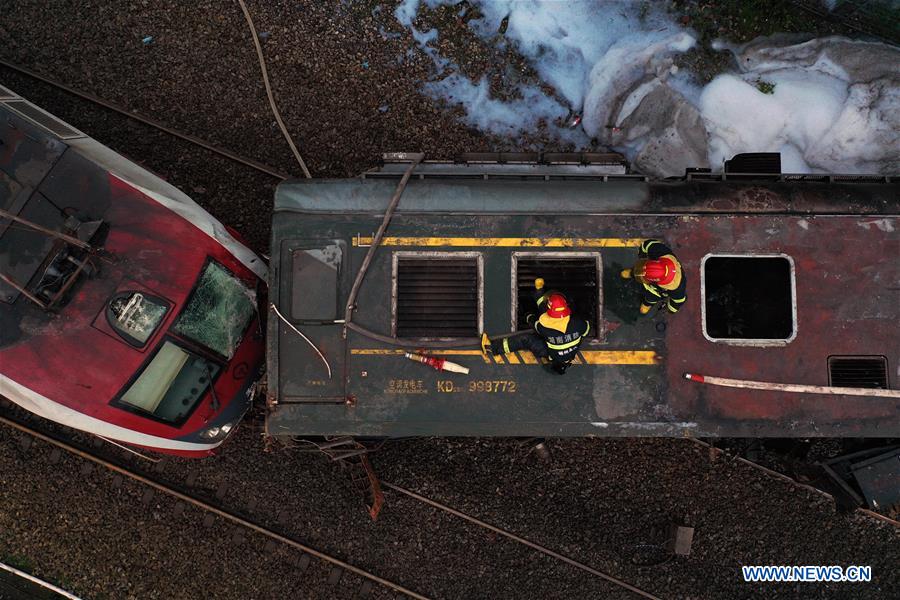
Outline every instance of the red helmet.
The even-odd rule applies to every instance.
[[[547,306],[547,312],[551,317],[558,318],[563,318],[570,315],[571,311],[564,296],[558,293],[551,293],[548,299]]]
[[[676,274],[676,268],[674,262],[666,257],[663,257],[658,260],[648,260],[643,266],[642,272],[637,274],[650,282],[664,285],[672,282]]]

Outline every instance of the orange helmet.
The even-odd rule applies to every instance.
[[[676,273],[676,267],[673,261],[665,256],[657,260],[647,260],[635,275],[650,282],[662,285],[670,283],[674,280]]]
[[[548,299],[547,306],[547,312],[551,317],[558,318],[563,318],[570,315],[571,311],[564,296],[558,293],[551,293]]]

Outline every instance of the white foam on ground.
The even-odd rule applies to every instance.
[[[487,42],[501,47],[512,40],[521,54],[530,61],[542,81],[554,87],[556,94],[547,94],[539,86],[519,84],[516,99],[504,101],[491,97],[487,80],[472,81],[434,48],[440,31],[418,31],[413,24],[423,1],[404,0],[394,13],[399,22],[410,29],[418,45],[436,64],[436,77],[422,86],[425,94],[465,109],[465,121],[479,129],[523,142],[524,136],[542,127],[561,140],[586,149],[594,137],[635,159],[648,143],[665,136],[664,123],[654,121],[655,130],[638,123],[633,130],[604,135],[636,111],[656,79],[675,91],[672,100],[696,107],[705,125],[708,147],[697,144],[699,156],[707,155],[712,168],[720,168],[723,161],[740,152],[781,151],[784,172],[810,172],[883,173],[900,171],[900,75],[882,71],[874,81],[870,69],[862,69],[867,51],[879,62],[894,53],[900,65],[900,51],[880,44],[856,44],[840,38],[797,45],[784,52],[777,46],[756,48],[741,63],[744,72],[720,75],[704,88],[691,84],[690,73],[674,73],[669,57],[688,50],[695,42],[691,33],[655,4],[624,1],[543,2],[524,0],[470,0],[483,16],[469,21],[470,28]],[[564,121],[571,112],[584,115],[581,128],[569,129]],[[459,0],[423,0],[428,7],[459,4]],[[503,19],[509,19],[505,34],[498,35]],[[767,84],[774,85],[771,95],[759,90]],[[673,175],[660,169],[652,175]]]

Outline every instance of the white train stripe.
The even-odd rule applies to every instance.
[[[210,450],[220,445],[224,440],[209,444],[188,442],[164,438],[142,433],[103,421],[79,412],[45,397],[1,374],[0,375],[0,394],[29,411],[48,419],[80,430],[125,442],[152,448],[191,451],[201,451]]]
[[[42,588],[49,590],[54,593],[70,600],[81,600],[81,598],[61,588],[27,573],[13,567],[4,563],[0,562],[0,569],[6,571],[31,582]]]

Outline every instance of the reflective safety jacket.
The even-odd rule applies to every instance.
[[[574,358],[584,338],[590,331],[590,323],[574,315],[560,318],[555,318],[544,312],[537,320],[534,325],[535,331],[545,341],[548,351],[548,358],[553,362],[570,363]]]
[[[641,243],[638,255],[640,259],[658,260],[662,258],[669,259],[676,267],[675,277],[670,283],[661,285],[656,283],[640,280],[643,287],[643,296],[642,301],[644,305],[651,307],[659,302],[664,301],[669,312],[674,313],[678,311],[686,300],[686,279],[682,266],[669,247],[659,240],[655,239],[648,239]]]
[[[534,294],[537,307],[541,313],[534,325],[535,332],[545,341],[548,351],[548,357],[553,364],[563,363],[567,366],[574,359],[583,340],[590,330],[590,324],[583,319],[573,314],[565,317],[553,317],[547,311],[548,300],[555,292],[551,291],[535,290]]]
[[[545,357],[549,359],[552,367],[559,373],[563,373],[574,358],[584,338],[591,330],[588,322],[574,314],[559,318],[551,317],[546,311],[548,297],[554,292],[550,291],[536,290],[534,295],[538,308],[541,312],[537,320],[529,314],[529,322],[533,323],[534,333],[517,335],[492,341],[492,353],[497,354],[504,354],[524,349],[530,350],[537,358]]]

